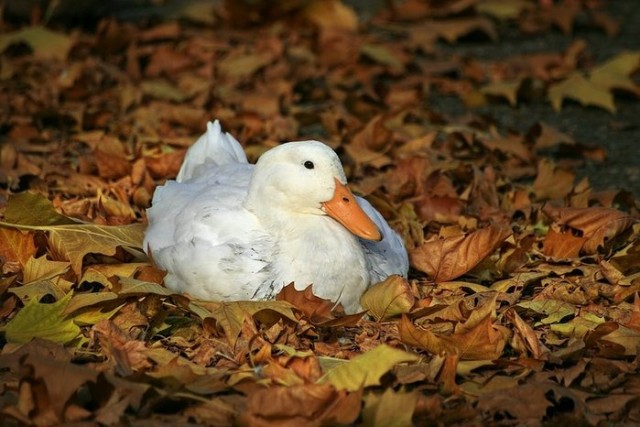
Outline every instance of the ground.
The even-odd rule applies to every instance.
[[[0,417],[5,425],[280,425],[289,426],[352,425],[634,425],[640,423],[640,249],[639,172],[634,146],[639,137],[640,3],[629,0],[400,0],[373,2],[347,0],[88,2],[4,2],[0,42],[0,296]],[[338,152],[353,191],[369,200],[403,239],[412,265],[407,277],[393,276],[368,288],[360,300],[363,312],[348,316],[332,302],[287,285],[274,301],[204,301],[170,291],[141,244],[155,187],[175,178],[186,150],[213,119],[238,138],[251,161],[283,141],[312,138],[324,141]]]

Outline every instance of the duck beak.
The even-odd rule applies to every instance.
[[[349,189],[337,179],[335,179],[335,191],[333,197],[329,201],[322,203],[322,210],[345,227],[348,230],[355,235],[366,240],[379,241],[382,239],[381,233],[376,225],[366,213],[362,209]]]

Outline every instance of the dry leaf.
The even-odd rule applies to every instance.
[[[436,282],[448,281],[465,274],[477,265],[497,248],[511,233],[508,229],[498,226],[492,226],[467,234],[444,238],[435,238],[410,251],[411,266],[426,273]]]

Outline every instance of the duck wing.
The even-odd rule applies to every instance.
[[[269,283],[273,246],[272,238],[262,227],[255,215],[243,208],[242,203],[246,197],[254,166],[248,163],[241,146],[231,135],[222,133],[218,121],[208,124],[207,131],[188,151],[176,181],[170,181],[155,190],[151,208],[147,210],[149,225],[145,234],[144,247],[158,267],[168,272],[164,283],[172,290],[188,293],[197,298],[220,300],[233,300],[250,299],[263,290],[265,282]]]
[[[409,267],[408,255],[401,237],[393,230],[379,212],[367,201],[360,197],[356,196],[358,203],[369,216],[377,225],[383,237],[380,242],[359,239],[364,251],[368,266],[370,271],[371,283],[377,283],[385,279],[390,275],[396,274],[407,278]]]

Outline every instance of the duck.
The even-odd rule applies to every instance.
[[[223,132],[217,119],[207,124],[207,130],[187,151],[177,177],[156,188],[147,215],[148,224],[144,238],[144,249],[157,268],[166,272],[163,284],[173,292],[187,294],[195,299],[215,301],[271,300],[290,282],[299,291],[311,286],[313,295],[342,305],[347,315],[361,311],[360,299],[366,288],[393,275],[407,276],[409,265],[407,252],[401,238],[369,202],[351,192],[340,159],[334,150],[320,141],[312,140],[282,143],[264,152],[255,164],[250,164],[240,143],[228,132]]]

